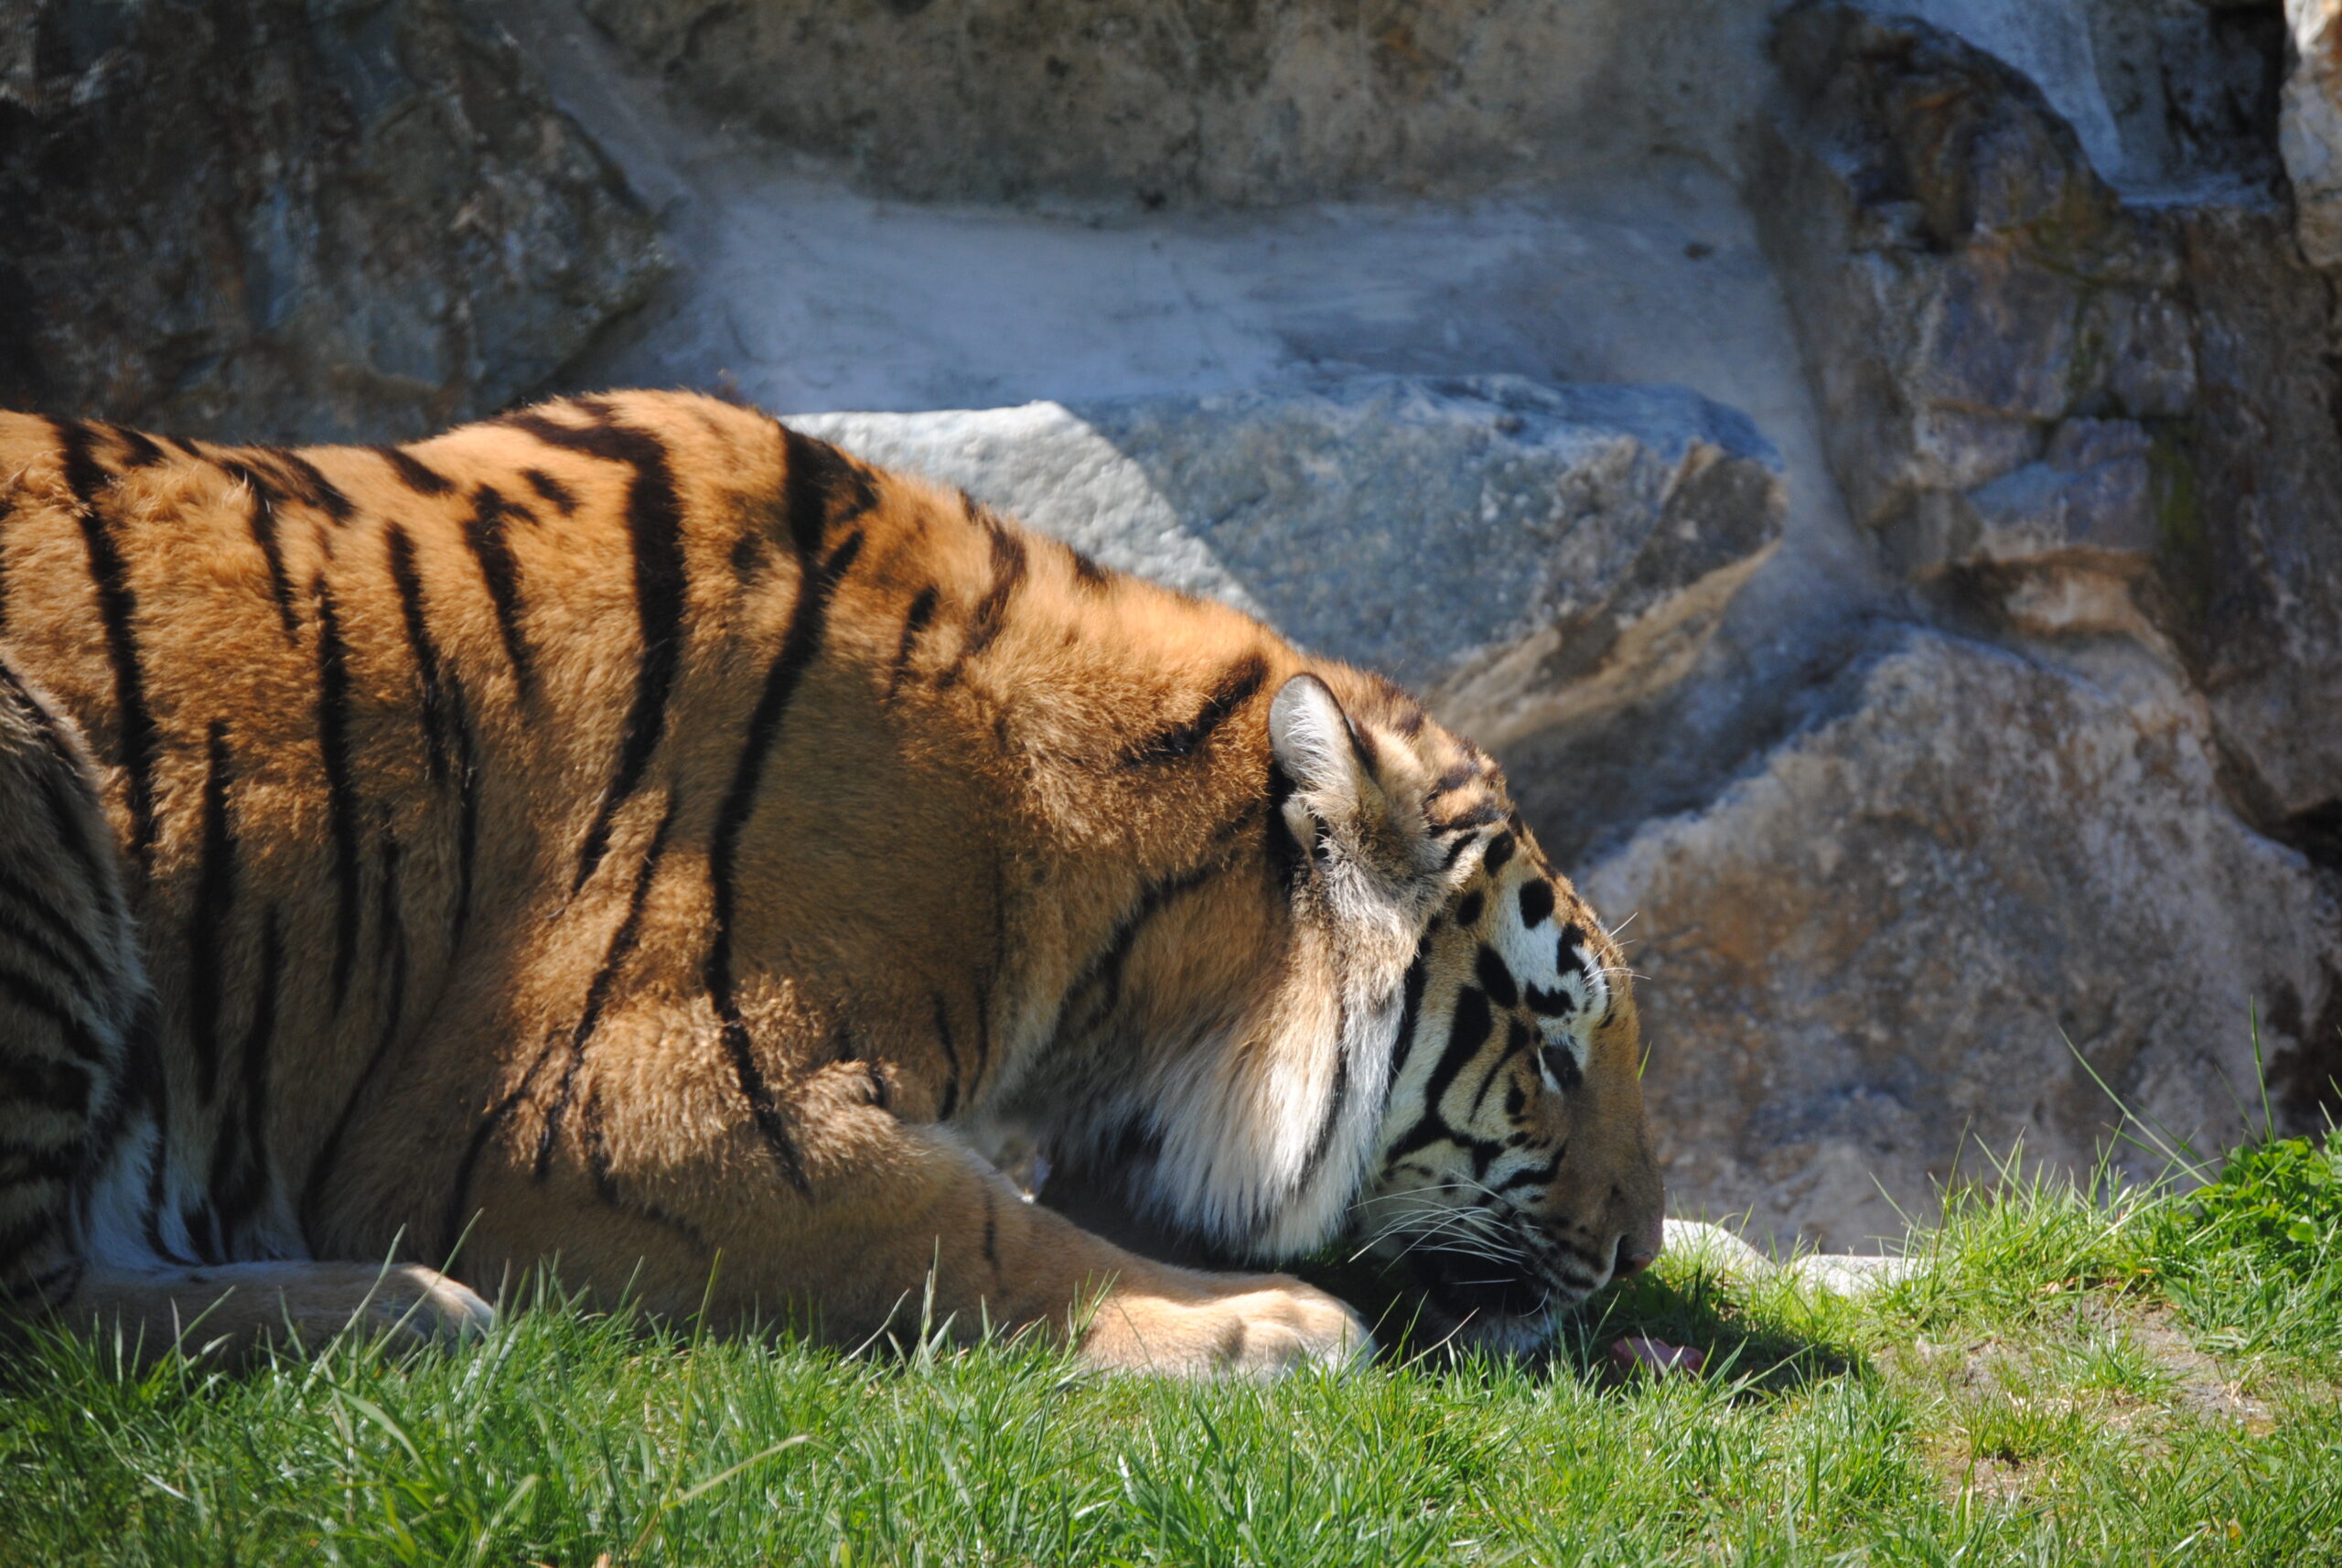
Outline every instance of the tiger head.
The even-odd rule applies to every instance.
[[[1639,1094],[1637,1012],[1616,944],[1566,881],[1550,870],[1486,754],[1432,722],[1413,698],[1373,675],[1322,665],[1284,682],[1266,713],[1267,855],[1191,895],[1160,942],[1138,948],[1118,973],[1117,1011],[1093,1013],[1101,1037],[1218,1040],[1220,1049],[1115,1061],[1112,1077],[1049,1074],[1050,1203],[1128,1240],[1199,1261],[1273,1263],[1304,1256],[1342,1235],[1413,1268],[1437,1313],[1466,1339],[1508,1349],[1533,1343],[1554,1311],[1649,1263],[1660,1246],[1662,1191]]]
[[[1314,836],[1313,876],[1336,903],[1380,861],[1387,904],[1402,887],[1437,899],[1411,929],[1379,1122],[1350,1212],[1352,1243],[1411,1266],[1445,1326],[1468,1342],[1520,1349],[1543,1338],[1553,1313],[1649,1264],[1662,1248],[1663,1190],[1639,1089],[1639,1030],[1628,975],[1615,940],[1566,879],[1553,871],[1513,808],[1495,765],[1476,748],[1423,720],[1410,698],[1370,681],[1346,680],[1338,699],[1297,682],[1280,697],[1275,738],[1286,771],[1300,779],[1348,779],[1347,791],[1300,790],[1284,804],[1296,830]],[[1341,920],[1351,944],[1362,944],[1367,889],[1355,885]]]
[[[1381,1257],[1404,1261],[1426,1292],[1435,1316],[1466,1341],[1518,1349],[1542,1340],[1553,1312],[1649,1265],[1662,1248],[1663,1187],[1653,1154],[1639,1085],[1640,1051],[1635,1003],[1617,944],[1564,878],[1551,870],[1528,831],[1513,817],[1483,850],[1477,871],[1428,927],[1404,983],[1402,1020],[1372,1171],[1357,1207],[1358,1240]]]

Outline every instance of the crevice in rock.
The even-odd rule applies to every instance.
[[[2266,1068],[2272,1108],[2279,1115],[2278,1133],[2310,1133],[2342,1122],[2342,976],[2329,972],[2326,981],[2325,1002],[2315,1019],[2305,1019],[2302,995],[2292,985],[2279,983],[2268,1004],[2264,1034],[2290,1037],[2296,1045],[2268,1058]]]

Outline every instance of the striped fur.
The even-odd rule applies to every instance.
[[[1173,1232],[1269,1262],[1363,1222],[1415,1260],[1459,1318],[1518,1326],[1648,1255],[1660,1201],[1635,1088],[1633,1010],[1602,929],[1534,854],[1488,760],[1375,677],[1305,660],[1252,620],[1112,573],[956,495],[873,469],[752,412],[687,395],[631,393],[553,403],[405,447],[280,450],[171,442],[91,424],[0,415],[0,1283],[19,1305],[135,1320],[156,1343],[226,1292],[203,1332],[246,1344],[277,1326],[328,1333],[353,1314],[457,1331],[488,1313],[472,1291],[556,1254],[573,1283],[728,1322],[794,1316],[840,1339],[873,1333],[926,1285],[964,1332],[987,1320],[1072,1334],[1100,1365],[1252,1371],[1356,1353],[1364,1331],[1346,1307],[1284,1276],[1192,1272],[1124,1251],[1011,1187],[977,1152],[1026,1138]],[[1499,1290],[1449,1265],[1502,1255]]]

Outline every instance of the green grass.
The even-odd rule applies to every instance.
[[[1928,1268],[1859,1302],[1708,1274],[1681,1259],[1593,1304],[1538,1368],[1408,1355],[1356,1375],[1207,1388],[1083,1377],[1063,1358],[1025,1344],[847,1356],[791,1343],[696,1342],[567,1307],[511,1314],[484,1343],[399,1359],[357,1343],[235,1379],[176,1361],[131,1378],[101,1348],[48,1339],[0,1372],[0,1563],[1039,1563],[1402,1564],[1441,1563],[2342,1563],[2342,1243],[2336,1226],[2342,1153],[2295,1142],[2238,1155],[2217,1186],[2190,1198],[2017,1183],[1952,1198],[1945,1222],[1916,1239]],[[1604,1347],[1630,1331],[1710,1348],[1704,1376],[1617,1379]]]

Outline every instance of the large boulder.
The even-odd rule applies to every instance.
[[[498,407],[545,381],[607,320],[640,300],[663,267],[652,227],[599,153],[549,102],[515,48],[461,25],[449,0],[224,0],[199,5],[122,5],[111,0],[0,0],[0,403],[102,414],[188,434],[283,439],[406,436]]]
[[[1250,610],[1312,650],[1377,669],[1417,691],[1447,723],[1491,746],[1564,716],[1597,710],[1665,687],[1690,669],[1733,595],[1776,546],[1786,500],[1779,456],[1743,416],[1680,389],[1552,386],[1510,376],[1447,381],[1370,377],[1319,391],[1127,399],[971,412],[810,414],[790,423],[871,459],[954,485],[1122,568]]]
[[[1579,878],[1596,908],[1626,926],[1651,1058],[1644,1081],[1678,1211],[1752,1214],[1751,1231],[1841,1248],[1901,1233],[1905,1215],[1926,1216],[1954,1173],[1987,1178],[2013,1147],[2052,1169],[2087,1175],[2102,1147],[2135,1174],[2154,1174],[2160,1163],[2112,1140],[2121,1113],[2100,1080],[2145,1125],[2216,1151],[2260,1124],[2251,1020],[2277,1079],[2340,1065],[2324,1039],[2342,1018],[2333,884],[2299,854],[2255,834],[2227,807],[2185,693],[2153,710],[2050,667],[1978,643],[1911,628],[1891,633],[1836,682],[1834,714],[1785,741],[1706,810],[1655,822]]]
[[[2129,202],[2093,168],[2079,138],[2034,82],[1994,58],[1917,19],[1811,3],[1784,14],[1776,44],[1789,106],[1759,138],[1780,199],[1757,212],[1803,338],[1834,476],[1891,568],[1966,609],[1982,603],[2014,638],[2127,634],[2184,667],[2207,695],[2232,800],[2257,826],[2338,865],[2342,858],[2342,467],[2330,284],[2301,257],[2283,189],[2252,179],[2243,153],[2184,201]],[[2247,70],[2217,78],[2226,110],[2198,113],[2201,135],[2275,117],[2269,82]],[[2317,222],[2315,187],[2296,187],[2304,223]]]

